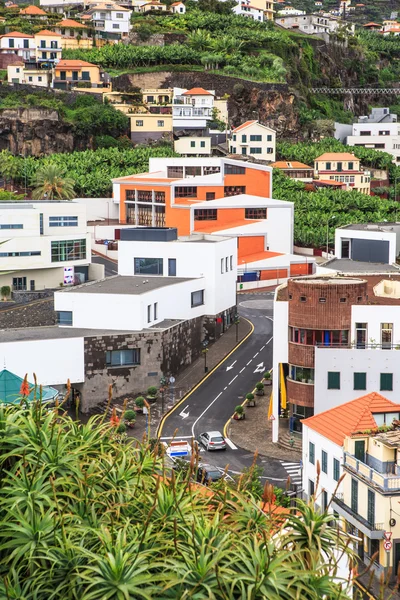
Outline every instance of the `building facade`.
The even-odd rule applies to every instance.
[[[80,83],[85,83],[90,87],[103,87],[103,83],[99,66],[80,60],[70,60],[62,59],[54,66],[53,83],[53,88],[68,90],[76,86]]]
[[[276,131],[256,121],[247,121],[238,127],[233,129],[229,143],[229,152],[232,154],[248,155],[258,159],[274,162],[276,157]]]
[[[324,153],[315,159],[314,168],[316,178],[322,182],[326,181],[329,182],[333,181],[345,184],[348,191],[354,190],[369,195],[370,193],[370,172],[362,170],[360,166],[360,160],[350,153]]]
[[[5,54],[13,54],[27,61],[35,58],[36,54],[35,40],[34,36],[16,31],[12,32],[1,35],[0,38],[0,53]]]
[[[92,6],[81,16],[91,23],[97,35],[105,39],[113,40],[117,41],[128,36],[131,29],[130,19],[132,11],[113,2],[101,2]]]
[[[329,13],[316,13],[312,14],[295,16],[280,16],[275,19],[275,23],[287,29],[297,30],[309,35],[318,34],[324,34],[329,37],[329,36],[340,32],[344,32],[349,35],[353,35],[355,31],[355,27],[354,23],[350,23],[332,15]]]
[[[281,170],[285,175],[297,181],[300,181],[306,183],[310,183],[313,181],[314,173],[314,169],[306,164],[296,161],[278,161],[271,164],[271,167]]]

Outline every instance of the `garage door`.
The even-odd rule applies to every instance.
[[[387,263],[389,262],[389,241],[369,240],[353,239],[351,243],[351,257],[353,260],[366,262]]]

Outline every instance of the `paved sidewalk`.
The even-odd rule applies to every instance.
[[[155,436],[158,424],[163,414],[164,414],[199,382],[205,376],[204,365],[204,355],[202,355],[176,377],[176,380],[173,386],[169,385],[164,394],[164,402],[161,395],[155,403],[151,405],[151,422],[150,426],[151,434],[151,438]],[[249,322],[242,318],[239,323],[238,328],[238,342],[236,342],[236,326],[232,325],[217,341],[208,348],[207,357],[207,362],[208,370],[211,371],[226,355],[230,353],[241,340],[250,332],[251,326]],[[136,423],[133,429],[128,432],[130,436],[141,439],[146,432],[146,417],[142,414],[137,415]]]

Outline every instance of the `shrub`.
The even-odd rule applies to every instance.
[[[147,391],[147,393],[149,396],[153,396],[153,397],[157,395],[158,391],[157,387],[153,386],[150,386]]]
[[[264,379],[268,380],[271,379],[271,375],[270,371],[266,371],[263,376],[264,378]]]
[[[262,382],[258,382],[256,385],[257,392],[258,391],[262,391],[264,388],[264,384]]]
[[[8,298],[10,295],[11,294],[11,290],[10,286],[2,286],[0,290],[0,294],[2,298]]]
[[[144,398],[142,396],[138,396],[135,401],[135,405],[139,408],[143,408],[144,406]]]
[[[253,393],[249,393],[246,395],[246,399],[250,401],[253,400],[254,400],[254,395]]]
[[[239,415],[242,415],[244,412],[244,407],[241,405],[237,405],[235,408],[235,413]]]
[[[135,411],[130,409],[131,410],[127,410],[124,415],[124,419],[127,421],[133,421],[136,419],[136,415]]]
[[[126,433],[127,429],[126,425],[124,423],[120,423],[117,429],[117,433],[121,434]]]

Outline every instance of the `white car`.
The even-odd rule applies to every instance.
[[[226,450],[226,442],[222,434],[218,431],[211,431],[205,432],[200,434],[198,438],[199,443],[207,450]]]

